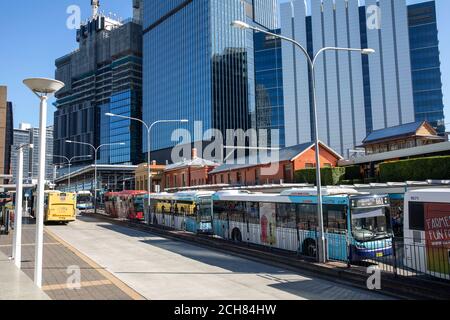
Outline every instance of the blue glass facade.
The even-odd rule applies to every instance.
[[[366,130],[367,135],[373,131],[373,126],[372,105],[370,77],[369,56],[363,54],[362,59],[363,74],[364,90],[364,102],[365,108]],[[360,25],[361,39],[361,48],[368,48],[367,26],[366,11],[366,7],[364,6],[359,8]]]
[[[281,40],[261,33],[255,33],[255,69],[256,91],[256,114],[257,128],[265,130],[279,130],[279,135],[280,139],[279,143],[271,142],[269,134],[269,144],[273,146],[284,147],[285,143],[284,110],[283,84],[282,65],[282,52]],[[272,32],[279,34],[279,29]]]
[[[440,65],[439,46],[435,1],[431,1],[408,6],[409,29],[411,54],[414,97],[415,112],[417,121],[426,120],[436,127],[440,133],[445,133],[445,127],[443,98]]]
[[[202,121],[204,130],[215,128],[222,130],[239,128],[246,129],[256,125],[255,78],[253,36],[253,32],[234,29],[229,26],[233,20],[242,20],[263,25],[269,28],[276,25],[276,12],[267,12],[268,8],[275,9],[276,0],[227,0],[155,0],[144,2],[144,83],[143,120],[150,124],[158,120],[167,120],[190,119],[190,124],[163,124],[153,131],[151,146],[152,151],[173,147],[177,143],[170,140],[174,129],[188,129],[194,139],[194,121]],[[144,152],[147,152],[146,134],[144,134]]]
[[[110,144],[110,124],[111,118],[104,115],[109,112],[110,112],[110,108],[109,103],[99,106],[100,112],[100,144]],[[110,150],[107,148],[101,148],[99,152],[98,159],[98,163],[105,164],[110,164]]]
[[[111,118],[104,115],[109,112],[115,114],[129,117],[140,118],[141,116],[140,108],[141,102],[139,96],[134,90],[128,90],[111,95],[110,103],[101,106],[100,135],[101,144],[112,144],[125,143],[125,145],[119,145],[103,148],[100,151],[99,163],[108,164],[134,164],[142,161],[141,152],[141,137],[140,133],[142,129],[142,125],[138,122],[115,117]]]
[[[408,6],[408,16],[409,38],[411,62],[415,116],[416,121],[428,121],[441,133],[445,133],[445,124],[443,98],[440,65],[438,33],[437,25],[435,1],[425,2]],[[373,123],[369,62],[369,56],[363,56],[363,71],[367,135],[373,131]],[[361,45],[363,48],[368,47],[367,34],[366,7],[361,5],[360,12]]]

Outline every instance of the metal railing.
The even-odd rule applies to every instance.
[[[442,281],[450,283],[450,246],[444,244],[437,246],[432,246],[422,243],[417,243],[412,239],[394,238],[392,242],[392,255],[380,258],[369,259],[365,262],[376,264],[383,272],[391,273],[398,277],[404,277],[412,279],[417,278],[423,280]]]

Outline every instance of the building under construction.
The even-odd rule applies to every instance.
[[[66,140],[89,143],[95,146],[116,142],[125,143],[111,148],[102,148],[99,154],[99,163],[108,164],[136,164],[141,161],[142,151],[141,124],[126,120],[107,118],[104,113],[126,114],[133,117],[141,118],[142,84],[142,1],[133,1],[134,17],[125,21],[113,14],[105,15],[101,10],[99,1],[91,1],[92,13],[88,20],[82,23],[76,34],[76,40],[79,44],[79,49],[56,60],[56,78],[66,84],[65,88],[57,93],[56,110],[54,117],[54,155],[61,155],[69,157],[94,154],[90,147],[77,144],[67,144]],[[74,160],[74,169],[92,164],[94,157],[81,159],[77,164]],[[59,163],[61,159],[55,158],[53,163]]]

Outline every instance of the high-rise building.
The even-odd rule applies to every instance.
[[[12,169],[13,180],[15,181],[17,174],[17,169],[18,153],[16,149],[21,145],[30,143],[30,131],[25,129],[14,129],[14,144],[11,151],[11,159],[13,164]],[[32,180],[32,171],[30,165],[30,148],[23,148],[24,155],[23,172],[23,176],[27,181],[27,179]]]
[[[31,127],[29,124],[21,123],[18,129],[14,129],[14,143],[11,149],[12,174],[14,181],[17,175],[17,167],[18,153],[17,148],[23,144],[33,144],[33,149],[25,148],[24,151],[24,169],[23,173],[24,179],[38,179],[39,161],[39,152],[40,148],[39,137],[40,129]],[[53,152],[53,126],[47,127],[46,142],[46,163],[45,176],[47,180],[53,180],[54,168],[52,156]]]
[[[7,86],[0,86],[0,174],[9,174],[11,169],[11,161],[10,157],[11,147],[13,143],[13,114],[12,103],[7,101]]]
[[[142,28],[140,19],[143,1],[133,1],[134,19],[119,21],[103,14],[99,10],[99,1],[92,1],[93,11],[91,18],[77,30],[78,50],[56,60],[56,79],[63,81],[66,85],[56,96],[56,111],[54,117],[55,134],[54,154],[70,157],[76,156],[93,155],[92,149],[87,146],[66,143],[66,140],[89,143],[95,146],[105,143],[124,142],[125,146],[117,145],[110,148],[102,148],[99,157],[99,162],[105,164],[136,164],[141,162],[142,156],[141,124],[135,121],[106,117],[105,113],[111,112],[120,115],[141,118],[142,90]],[[73,161],[78,167],[93,163],[94,158],[82,158]],[[54,158],[55,164],[61,160]]]
[[[273,147],[284,147],[286,138],[284,122],[285,124],[284,103],[283,90],[282,47],[280,39],[260,32],[255,34],[254,42],[255,44],[255,72],[256,94],[256,128],[264,130],[268,133],[272,130],[279,130],[279,140],[272,143],[270,133],[267,137],[268,144]],[[271,31],[279,34],[279,29]]]
[[[421,3],[408,6],[409,28],[409,33],[411,53],[414,101],[416,121],[428,121],[436,128],[439,133],[445,133],[445,126],[443,96],[440,66],[440,58],[436,10],[436,5],[435,0]]]
[[[305,0],[295,0],[281,5],[281,31],[283,35],[293,38],[304,44],[311,57],[324,47],[367,48],[375,49],[376,53],[366,56],[356,53],[328,51],[319,58],[316,67],[316,84],[319,131],[320,139],[342,154],[346,154],[360,144],[371,131],[420,120],[436,120],[443,124],[442,86],[440,80],[436,24],[429,25],[423,15],[427,15],[428,22],[435,20],[434,1],[424,4],[407,6],[405,0],[367,0],[364,6],[360,6],[358,0],[345,0],[339,1],[329,0],[311,1],[310,11]],[[283,42],[282,58],[286,145],[288,146],[311,140],[315,136],[311,130],[313,122],[311,108],[311,77],[304,55],[296,48],[287,42]],[[424,64],[432,64],[432,70],[424,69]],[[429,61],[423,56],[434,57]],[[428,39],[427,32],[432,34]],[[431,83],[423,83],[429,79]],[[409,32],[413,27],[415,32]]]
[[[224,134],[226,129],[246,129],[256,126],[256,97],[253,32],[249,30],[244,31],[235,29],[230,26],[233,20],[242,20],[269,29],[275,29],[277,25],[277,0],[156,0],[144,2],[144,75],[143,120],[150,124],[158,120],[174,120],[187,119],[191,122],[187,124],[162,125],[152,132],[151,151],[169,149],[176,144],[171,139],[173,130],[180,128],[188,129],[194,139],[194,121],[202,121],[204,131],[213,128],[220,129]],[[147,152],[146,144],[143,151]],[[202,140],[201,136],[196,140]]]

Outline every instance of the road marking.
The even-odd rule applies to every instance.
[[[3,248],[12,247],[12,244],[7,244],[3,245],[0,245],[0,248]],[[44,243],[44,245],[61,245],[61,243],[58,243],[54,242],[56,243],[50,242],[52,243]],[[32,246],[36,245],[33,243],[29,243],[31,244],[22,244],[22,246]]]
[[[146,300],[144,297],[128,286],[106,270],[94,261],[82,253],[74,247],[59,237],[47,228],[44,230],[55,240],[59,242],[88,264],[93,268],[97,270],[100,274],[110,281],[110,283],[117,287],[134,300]]]
[[[114,284],[111,281],[107,280],[100,280],[96,281],[91,281],[81,282],[80,284],[81,288],[99,286],[110,285]],[[67,283],[65,284],[61,284],[47,285],[42,287],[42,290],[47,291],[55,291],[68,289],[68,287]]]

